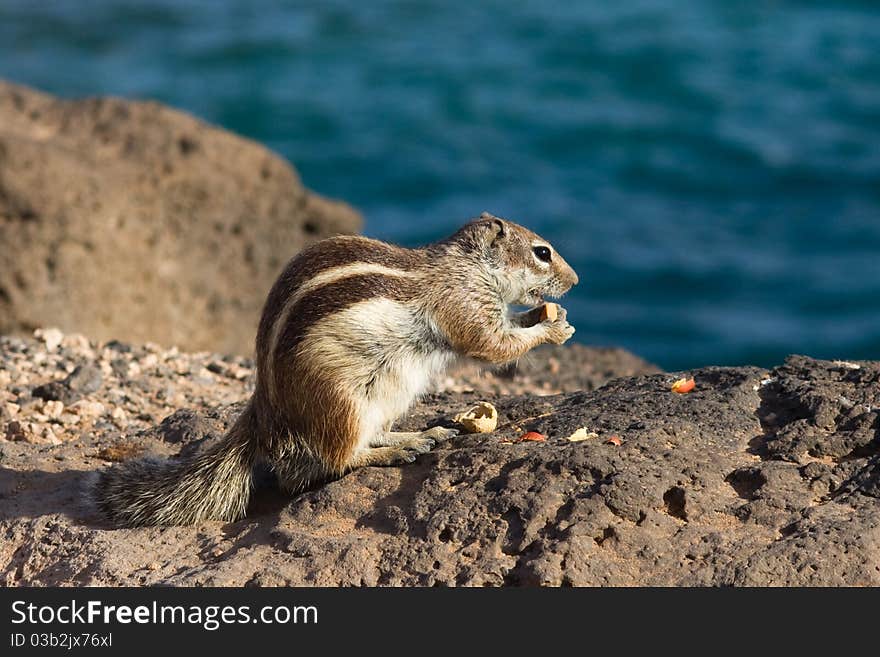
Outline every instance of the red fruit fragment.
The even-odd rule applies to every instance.
[[[613,444],[616,446],[621,446],[623,441],[622,440],[619,436],[614,435],[610,437],[604,442],[607,444]]]
[[[687,393],[693,390],[695,386],[695,382],[693,378],[688,379],[680,379],[674,382],[671,388],[672,391],[681,394]]]
[[[546,437],[538,432],[531,431],[522,435],[519,440],[521,441],[525,441],[542,442],[546,441]]]

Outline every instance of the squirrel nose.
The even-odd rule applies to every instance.
[[[572,269],[571,268],[571,272],[572,286],[577,285],[579,281],[579,278],[576,272]]]

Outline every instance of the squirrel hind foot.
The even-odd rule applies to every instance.
[[[368,442],[370,447],[398,446],[405,445],[407,441],[417,439],[427,439],[431,440],[435,443],[443,442],[459,434],[459,429],[436,426],[427,430],[419,432],[404,432],[386,431]]]
[[[418,436],[403,439],[400,443],[392,446],[368,447],[358,450],[353,456],[349,463],[349,470],[367,466],[395,466],[413,463],[416,459],[418,454],[429,452],[437,443],[431,438]]]

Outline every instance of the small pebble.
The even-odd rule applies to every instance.
[[[103,403],[85,400],[81,400],[68,407],[68,410],[79,415],[84,418],[95,418],[104,414],[105,408]]]
[[[5,439],[11,441],[21,441],[25,440],[25,434],[26,432],[25,423],[18,421],[10,421],[6,426]]]
[[[81,420],[80,416],[68,412],[64,412],[59,416],[59,420],[65,425],[72,425],[76,424]]]
[[[111,413],[111,417],[116,425],[120,428],[123,428],[127,423],[127,414],[122,408],[118,407],[113,409]]]
[[[64,409],[64,404],[59,401],[46,401],[43,407],[44,414],[49,418],[54,419],[58,419],[61,415]]]
[[[89,341],[85,336],[77,334],[72,334],[62,337],[61,346],[70,349],[79,355],[92,356],[94,355]]]
[[[47,351],[54,352],[62,342],[64,335],[58,328],[47,328],[45,329],[37,329],[34,333],[34,337],[41,340],[45,343]]]

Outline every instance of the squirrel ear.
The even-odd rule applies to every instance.
[[[470,221],[463,230],[470,240],[472,245],[480,249],[494,246],[506,237],[507,227],[505,221],[487,212],[483,212],[478,218]]]
[[[489,234],[488,239],[489,243],[493,244],[504,238],[506,234],[506,227],[502,219],[489,215],[486,219],[490,219],[487,223],[489,230]]]

